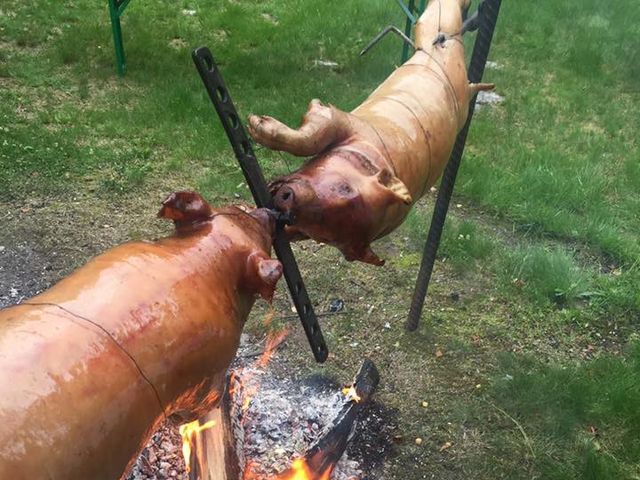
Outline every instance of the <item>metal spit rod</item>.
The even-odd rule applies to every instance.
[[[192,57],[229,140],[257,206],[263,208],[273,209],[272,199],[263,174],[241,121],[219,69],[208,47],[199,47],[192,52]],[[316,361],[322,363],[327,360],[328,350],[319,323],[310,300],[289,242],[285,237],[282,222],[279,222],[273,246],[277,256],[283,266],[284,275],[296,309]]]

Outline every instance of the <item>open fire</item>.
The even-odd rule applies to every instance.
[[[187,473],[191,470],[190,466],[191,452],[196,444],[197,436],[204,431],[215,426],[216,422],[213,420],[208,421],[201,425],[199,420],[195,420],[195,421],[179,426],[179,432],[182,439],[182,451]]]
[[[236,365],[228,378],[227,394],[218,412],[221,422],[207,418],[180,426],[180,432],[183,442],[182,451],[190,480],[232,479],[237,480],[356,480],[362,476],[357,464],[342,456],[352,433],[361,403],[366,402],[377,382],[377,372],[371,362],[366,362],[353,385],[339,389],[300,384],[287,378],[278,378],[267,371],[267,365],[288,332],[284,331],[267,337],[265,350],[256,361],[247,365]],[[213,476],[207,467],[209,462],[220,462],[217,453],[211,458],[211,449],[207,447],[213,437],[222,439],[233,451],[232,462],[239,464],[237,471],[218,476]],[[226,450],[216,440],[217,450]],[[229,462],[228,455],[223,461]]]
[[[361,398],[358,394],[354,386],[353,385],[342,388],[342,393],[346,396],[346,401],[352,401],[356,403],[357,403],[361,402]]]
[[[291,471],[277,477],[277,480],[329,480],[332,469],[332,467],[325,472],[319,475],[312,472],[304,459],[300,458],[296,458],[292,464]]]

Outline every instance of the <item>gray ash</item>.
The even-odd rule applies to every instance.
[[[249,464],[259,478],[269,478],[288,469],[296,457],[302,456],[323,434],[332,424],[345,402],[345,397],[341,391],[343,385],[328,377],[316,375],[299,380],[274,375],[269,367],[263,368],[248,363],[245,348],[241,347],[238,358],[232,368],[229,384],[231,393],[230,412],[236,438],[236,451],[243,469]],[[396,422],[396,413],[373,401],[362,409],[348,448],[333,472],[331,480],[380,479],[384,462],[393,452],[393,438]],[[158,480],[175,478],[184,480],[188,478],[181,452],[182,443],[177,426],[166,423],[152,438],[141,454],[127,480]],[[271,362],[281,362],[276,358]]]
[[[233,387],[232,418],[243,426],[244,434],[243,442],[238,446],[240,459],[246,463],[258,477],[268,478],[284,471],[290,467],[294,458],[303,456],[306,451],[332,423],[344,404],[345,398],[339,389],[325,387],[319,388],[303,383],[294,382],[286,378],[276,378],[264,370],[249,366],[235,371],[237,376]],[[359,478],[363,475],[356,461],[349,460],[345,454],[334,470],[332,479],[341,480]]]

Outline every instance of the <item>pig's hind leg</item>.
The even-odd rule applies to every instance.
[[[270,116],[249,115],[249,131],[252,137],[259,143],[273,150],[278,150],[290,153],[297,156],[312,156],[320,153],[329,147],[342,141],[350,136],[353,129],[348,115],[332,106],[326,106],[315,98],[310,103],[299,129],[294,130]]]

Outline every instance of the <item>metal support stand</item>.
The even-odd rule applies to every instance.
[[[272,199],[268,191],[266,182],[243,126],[220,72],[208,48],[200,47],[192,52],[192,57],[233,149],[257,206],[267,208],[273,208]],[[289,243],[280,224],[274,240],[274,250],[283,266],[284,276],[316,361],[322,363],[327,359],[328,350],[305,286]]]
[[[431,223],[413,296],[406,328],[410,331],[414,331],[418,328],[443,229],[460,163],[464,150],[467,136],[475,108],[476,95],[469,102],[469,112],[467,120],[463,128],[458,135],[450,158],[444,172],[437,198]],[[472,55],[468,73],[469,81],[473,83],[481,82],[492,40],[502,0],[485,0],[480,4],[478,21],[479,27]]]
[[[126,70],[125,57],[120,19],[130,0],[109,0],[109,7],[116,59],[118,75],[123,76]]]
[[[415,0],[409,0],[408,6],[403,0],[397,0],[407,18],[406,18],[404,34],[406,38],[411,38],[412,27],[417,21],[419,17],[426,8],[426,0],[420,0],[420,4],[417,11],[416,10]],[[402,63],[406,62],[409,57],[409,49],[410,45],[405,42],[402,49],[401,62]]]

